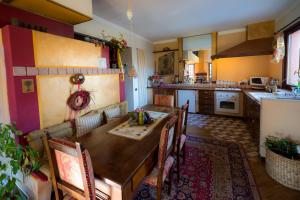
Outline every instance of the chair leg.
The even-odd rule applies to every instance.
[[[172,166],[169,173],[169,182],[168,191],[168,195],[172,194],[171,193],[172,186],[173,174],[174,170],[173,166]],[[179,175],[179,172],[178,173]]]
[[[157,188],[157,200],[160,200],[161,198],[161,192],[162,188],[163,187],[159,186]]]
[[[180,178],[180,151],[177,151],[176,155],[177,157],[176,166],[177,164],[177,182],[179,182]]]
[[[182,152],[183,150],[183,164],[185,164],[186,154],[186,146],[184,142],[183,148]]]

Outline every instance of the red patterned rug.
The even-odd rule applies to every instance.
[[[161,199],[182,199],[187,200],[191,199],[196,200],[259,200],[260,198],[249,166],[243,150],[239,144],[222,142],[217,140],[188,136],[186,156],[186,164],[181,166],[181,176],[179,181],[177,184],[176,176],[174,176],[171,195],[167,195],[167,187],[164,187],[163,198]],[[134,200],[150,200],[155,199],[156,194],[154,189],[146,185],[142,185],[136,195]]]

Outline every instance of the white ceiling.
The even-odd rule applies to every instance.
[[[296,0],[132,0],[133,8],[133,32],[134,32],[154,42],[183,36],[189,36],[199,34],[244,27],[248,24],[266,20],[271,20],[280,16],[282,12],[293,4]],[[130,30],[129,22],[126,16],[127,4],[127,0],[93,0],[93,11],[95,15]]]

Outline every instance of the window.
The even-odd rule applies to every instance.
[[[212,69],[212,63],[208,63],[208,77],[211,82],[212,78],[212,72],[213,74]]]
[[[189,78],[190,78],[194,79],[195,73],[194,71],[195,69],[194,70],[195,66],[194,64],[188,64],[188,74]]]
[[[285,31],[286,48],[285,69],[285,73],[286,85],[291,86],[297,86],[298,84],[300,72],[299,73],[300,61],[300,23],[299,23]]]

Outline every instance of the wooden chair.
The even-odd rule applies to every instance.
[[[163,128],[161,132],[159,148],[158,157],[158,162],[157,164],[152,171],[149,176],[147,176],[144,182],[145,183],[153,187],[156,187],[157,191],[157,200],[161,200],[161,195],[163,184],[168,175],[168,180],[169,184],[168,189],[168,194],[170,194],[172,185],[173,173],[173,166],[174,160],[173,156],[174,152],[174,148],[176,144],[176,134],[177,122],[178,118],[177,116],[173,116],[166,124]]]
[[[176,146],[175,150],[177,161],[177,181],[179,181],[180,177],[180,156],[181,154],[183,158],[183,164],[185,163],[186,149],[185,147],[186,137],[187,122],[188,118],[189,100],[188,100],[186,104],[182,106],[182,107],[179,111],[178,117],[178,121],[176,137],[177,143],[176,141]],[[181,153],[182,151],[182,154]]]
[[[166,106],[170,107],[174,107],[174,97],[173,95],[169,95],[155,94],[154,103],[156,105]]]
[[[62,139],[55,139],[48,136],[44,134],[43,140],[48,158],[52,182],[56,200],[67,199],[90,200],[103,199],[110,199],[110,196],[101,191],[95,187],[95,183],[94,174],[90,157],[89,152],[85,149],[78,143],[73,143],[69,141]]]

